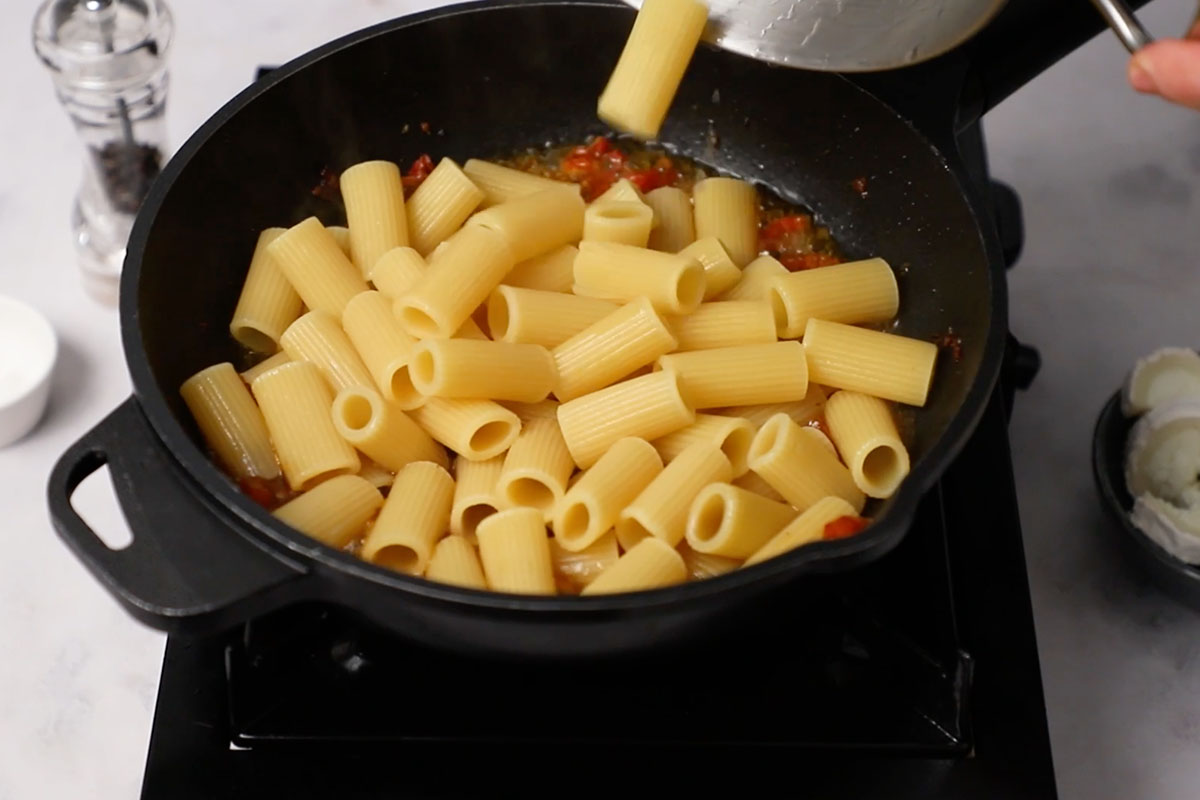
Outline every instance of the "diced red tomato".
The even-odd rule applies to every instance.
[[[763,227],[760,233],[760,239],[781,239],[784,235],[794,232],[806,232],[810,230],[812,225],[811,218],[806,214],[797,214],[776,218]]]
[[[816,268],[841,263],[841,259],[834,255],[816,252],[793,254],[779,254],[778,259],[783,266],[792,272]]]
[[[859,533],[869,525],[869,520],[859,516],[843,516],[826,524],[823,534],[824,540],[833,540],[851,537]]]
[[[267,480],[256,476],[239,479],[239,490],[260,506],[269,510],[273,509],[277,503],[274,491]]]
[[[433,170],[435,166],[431,157],[427,154],[423,154],[416,159],[402,178],[403,185],[407,193],[414,191],[428,176]]]

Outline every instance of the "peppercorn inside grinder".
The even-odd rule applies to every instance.
[[[172,16],[162,0],[43,0],[34,19],[33,42],[36,53],[51,72],[57,96],[73,122],[84,149],[83,178],[72,210],[72,232],[85,288],[93,298],[115,305],[126,245],[137,210],[166,159],[164,115],[168,81],[166,59],[173,33]]]

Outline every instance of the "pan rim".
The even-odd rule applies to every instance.
[[[170,160],[148,194],[131,234],[121,281],[120,311],[124,354],[138,402],[156,437],[194,485],[193,490],[213,499],[236,523],[230,532],[267,548],[280,559],[300,560],[313,568],[359,579],[427,601],[445,602],[481,610],[553,613],[557,616],[625,611],[677,605],[728,592],[763,588],[805,575],[840,572],[885,555],[901,541],[910,529],[919,500],[934,486],[976,428],[998,379],[1007,331],[1007,292],[996,245],[981,222],[979,199],[945,152],[889,105],[844,77],[826,74],[827,79],[844,81],[847,91],[860,93],[885,110],[924,144],[961,193],[976,227],[989,285],[991,319],[976,375],[957,413],[889,501],[884,515],[861,535],[841,540],[815,543],[761,563],[712,578],[647,591],[603,596],[520,596],[454,587],[390,571],[321,544],[283,524],[243,495],[191,439],[165,402],[143,346],[138,291],[145,250],[157,216],[173,184],[197,152],[237,113],[274,86],[327,57],[365,41],[401,29],[459,15],[535,6],[577,6],[618,9],[632,18],[633,10],[617,0],[481,0],[400,17],[348,34],[298,56],[238,93],[199,127]]]

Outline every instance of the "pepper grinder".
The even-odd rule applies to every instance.
[[[84,149],[83,178],[73,206],[72,229],[78,260],[87,293],[104,304],[116,304],[120,273],[135,215],[165,160],[165,105],[168,82],[166,60],[173,33],[173,19],[162,0],[44,0],[36,12],[33,30],[34,50],[50,71],[58,98],[70,116]]]

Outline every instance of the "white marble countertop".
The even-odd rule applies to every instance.
[[[1200,291],[1195,255],[1200,204],[1200,116],[1135,96],[1124,87],[1122,50],[1107,36],[1095,40],[1002,105],[988,119],[993,173],[1016,187],[1026,204],[1027,250],[1012,276],[1012,329],[1041,350],[1046,366],[1032,390],[1020,398],[1011,430],[1059,789],[1063,800],[1189,800],[1200,796],[1200,616],[1161,596],[1118,558],[1100,533],[1101,519],[1088,471],[1089,432],[1096,413],[1135,356],[1163,343],[1197,345]],[[0,292],[28,301],[49,315],[64,345],[49,412],[41,427],[21,443],[0,451],[0,499],[6,543],[0,569],[0,800],[83,797],[105,800],[138,796],[164,639],[131,620],[68,553],[51,530],[43,500],[46,474],[58,454],[127,395],[130,388],[119,344],[117,315],[84,298],[66,229],[69,205],[78,177],[79,146],[28,43],[32,1],[0,7],[0,136],[10,156],[0,176]],[[257,65],[282,62],[332,37],[437,2],[421,0],[258,1],[236,5],[192,0],[169,0],[177,20],[168,127],[176,145],[248,81]],[[107,489],[101,484],[82,487],[79,500],[98,528],[120,532],[124,526]],[[1159,33],[1181,29],[1193,8],[1186,0],[1159,0],[1145,15]]]

